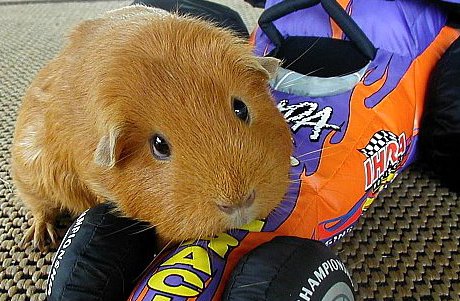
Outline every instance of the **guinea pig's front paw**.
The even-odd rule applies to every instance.
[[[58,236],[56,232],[53,224],[42,219],[38,218],[34,218],[32,226],[28,229],[23,238],[20,245],[24,248],[28,242],[33,241],[33,245],[35,249],[39,248],[40,252],[45,250],[45,243],[50,242],[49,246],[53,247],[57,246],[57,240]]]

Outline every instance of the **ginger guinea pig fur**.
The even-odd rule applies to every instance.
[[[71,32],[68,43],[55,59],[41,70],[27,91],[18,115],[12,151],[12,174],[19,196],[31,210],[34,218],[33,225],[25,235],[24,241],[32,240],[41,248],[47,238],[56,239],[53,224],[57,214],[64,209],[77,213],[106,200],[113,201],[123,215],[148,222],[155,227],[162,242],[202,238],[240,226],[254,219],[266,217],[282,200],[289,183],[288,175],[292,145],[288,126],[276,108],[269,92],[267,80],[277,66],[277,60],[253,56],[250,46],[227,31],[202,20],[179,16],[156,9],[139,6],[132,6],[107,13],[100,18],[83,22]]]

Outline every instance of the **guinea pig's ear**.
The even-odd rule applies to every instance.
[[[117,161],[120,154],[119,139],[121,132],[119,128],[114,127],[108,131],[105,135],[101,137],[98,144],[94,154],[94,159],[95,163],[102,167],[110,168],[114,167]]]
[[[258,69],[266,74],[269,79],[271,79],[275,74],[281,63],[282,62],[278,59],[273,57],[256,57],[256,60],[260,66],[261,67],[256,69]]]

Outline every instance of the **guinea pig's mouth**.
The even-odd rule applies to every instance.
[[[235,229],[236,228],[240,228],[256,219],[256,216],[252,210],[249,210],[245,208],[246,209],[241,209],[237,210],[230,215],[229,217],[231,221],[231,228]]]

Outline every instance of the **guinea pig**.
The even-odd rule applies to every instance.
[[[57,215],[62,209],[77,214],[101,202],[112,201],[122,215],[150,223],[156,229],[160,242],[177,242],[208,237],[229,229],[238,227],[254,219],[266,217],[283,199],[289,184],[290,157],[292,150],[291,134],[287,124],[275,106],[268,87],[268,80],[279,65],[276,59],[255,57],[248,44],[231,33],[206,21],[141,6],[132,6],[106,13],[99,18],[81,23],[69,35],[68,43],[59,54],[40,71],[27,90],[18,114],[12,149],[12,175],[19,196],[34,215],[32,227],[24,234],[23,242],[33,240],[35,246],[41,248],[49,241],[56,243],[54,224]]]

